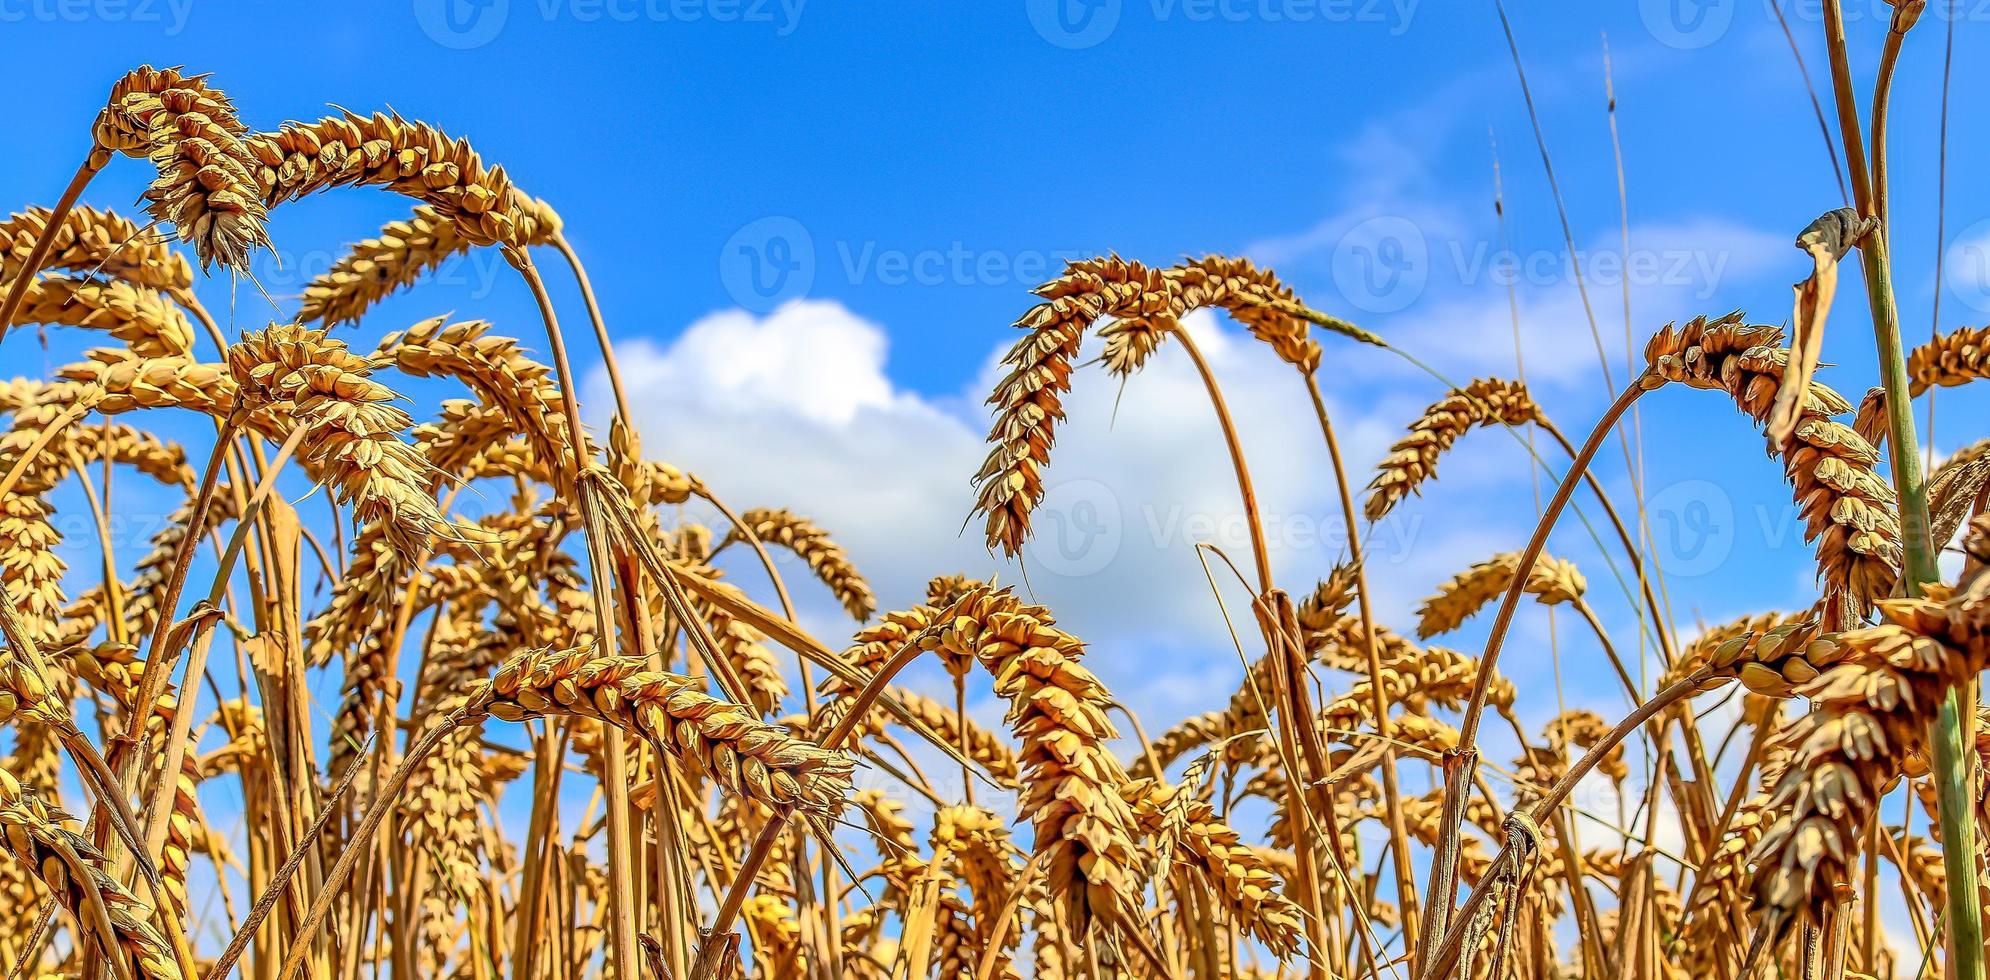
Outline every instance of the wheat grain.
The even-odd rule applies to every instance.
[[[576,471],[573,443],[561,405],[561,396],[550,369],[527,358],[516,340],[490,334],[491,324],[474,320],[451,324],[438,316],[383,338],[373,358],[376,364],[390,364],[415,377],[449,376],[459,379],[509,416],[515,431],[527,438],[539,460],[550,464],[564,482]]]
[[[1918,397],[1933,387],[1956,387],[1990,375],[1990,327],[1965,327],[1940,336],[1913,349],[1908,355],[1908,369],[1911,397]]]
[[[1707,672],[1700,690],[1710,691],[1733,679],[1738,679],[1753,693],[1776,698],[1788,698],[1839,660],[1843,651],[1836,646],[1814,644],[1819,628],[1816,620],[1767,617],[1748,617],[1715,631],[1689,647],[1661,679],[1662,686],[1698,672]]]
[[[1308,323],[1277,307],[1298,302],[1295,293],[1270,270],[1258,267],[1248,259],[1208,255],[1200,259],[1190,259],[1168,270],[1168,276],[1176,282],[1181,298],[1178,303],[1186,309],[1221,307],[1243,324],[1255,338],[1270,345],[1281,359],[1309,375],[1318,369],[1322,352],[1318,343],[1310,339]]]

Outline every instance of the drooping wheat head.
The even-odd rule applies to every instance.
[[[264,224],[267,212],[253,176],[255,165],[243,142],[245,131],[226,95],[208,85],[204,76],[185,76],[176,69],[155,69],[145,65],[125,75],[114,87],[94,126],[96,144],[101,150],[149,158],[159,173],[145,194],[148,215],[177,229],[181,240],[193,244],[204,268],[215,262],[239,271],[246,270],[249,251],[269,244]]]
[[[252,172],[263,201],[271,206],[338,186],[378,186],[431,206],[439,216],[452,221],[459,236],[477,247],[498,244],[520,247],[549,239],[558,229],[557,215],[515,188],[502,167],[488,168],[466,140],[451,138],[430,125],[388,113],[365,116],[349,112],[311,122],[288,122],[277,131],[252,135],[245,142],[247,152],[257,165]]]
[[[119,964],[119,974],[143,980],[186,980],[170,945],[149,922],[151,910],[112,876],[109,864],[94,843],[62,826],[72,818],[46,803],[36,791],[21,784],[12,774],[0,769],[0,851],[33,874],[82,926],[81,930],[102,955]]]
[[[1848,597],[1860,613],[1891,593],[1898,574],[1902,542],[1892,488],[1877,475],[1878,452],[1850,427],[1832,418],[1851,410],[1841,395],[1814,381],[1800,403],[1792,439],[1781,449],[1785,471],[1806,526],[1806,539],[1816,543],[1821,578]],[[1738,312],[1711,321],[1703,317],[1677,327],[1668,324],[1646,347],[1647,370],[1636,383],[1647,391],[1669,383],[1727,392],[1758,425],[1766,419],[1788,364],[1788,351],[1777,328],[1745,324]]]
[[[492,680],[472,687],[467,696],[472,708],[512,722],[551,715],[577,715],[596,719],[649,739],[684,763],[712,776],[724,788],[773,807],[792,807],[824,816],[835,814],[848,794],[853,763],[845,753],[826,750],[790,736],[779,727],[758,721],[747,709],[706,695],[690,679],[662,671],[653,671],[639,658],[600,656],[586,649],[528,651],[504,663]]]
[[[1282,958],[1294,954],[1300,946],[1303,911],[1283,894],[1282,883],[1252,848],[1243,845],[1237,832],[1217,816],[1209,802],[1186,796],[1184,788],[1169,786],[1154,780],[1132,780],[1120,786],[1120,794],[1127,800],[1148,837],[1158,834],[1170,808],[1183,807],[1181,832],[1175,836],[1170,863],[1192,869],[1236,923]]]
[[[740,517],[760,540],[784,547],[794,552],[838,599],[849,614],[860,622],[866,621],[877,611],[876,599],[867,582],[847,556],[843,548],[832,540],[827,530],[781,507],[748,510]],[[741,532],[736,528],[727,533],[726,543],[743,540]]]
[[[1404,499],[1434,477],[1437,460],[1471,428],[1496,425],[1517,426],[1540,421],[1542,413],[1523,384],[1494,378],[1481,378],[1433,403],[1409,428],[1408,434],[1392,446],[1369,486],[1363,512],[1370,521],[1380,520]]]
[[[1506,591],[1519,568],[1520,552],[1507,552],[1478,563],[1439,586],[1437,593],[1425,600],[1419,608],[1418,638],[1423,639],[1454,630]],[[1543,554],[1538,556],[1530,571],[1523,591],[1536,597],[1541,604],[1550,606],[1579,600],[1586,591],[1586,580],[1571,562]]]
[[[1044,886],[1059,905],[1072,935],[1084,935],[1093,923],[1110,930],[1141,929],[1136,824],[1132,811],[1114,789],[1126,776],[1107,744],[1118,734],[1105,715],[1110,698],[1105,686],[1078,662],[1085,652],[1081,640],[1057,628],[1046,609],[1021,602],[1012,592],[981,589],[961,597],[940,618],[930,645],[970,654],[993,676],[996,694],[1009,702],[1008,719],[1020,743],[1024,790],[1019,809],[1030,815],[1036,831],[1033,852],[1044,856]]]

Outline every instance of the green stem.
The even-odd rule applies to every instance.
[[[1903,583],[1908,595],[1920,595],[1924,587],[1940,578],[1931,532],[1906,368],[1891,275],[1883,197],[1876,194],[1869,177],[1850,72],[1839,0],[1825,0],[1823,7],[1826,38],[1841,129],[1860,213],[1880,219],[1859,247],[1875,334],[1880,370],[1888,398],[1890,458],[1903,534]],[[1970,781],[1972,764],[1964,748],[1975,700],[1969,685],[1959,685],[1948,690],[1930,728],[1946,874],[1949,976],[1955,980],[1984,980],[1984,944]],[[1875,129],[1873,172],[1885,174],[1884,133]],[[1874,122],[1883,123],[1887,77],[1881,78]],[[1893,25],[1887,45],[1895,50],[1909,23]],[[1889,56],[1883,74],[1891,75],[1892,60]]]

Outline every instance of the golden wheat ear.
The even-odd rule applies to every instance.
[[[267,211],[254,179],[255,164],[244,143],[245,130],[226,95],[208,84],[205,76],[186,76],[177,69],[154,69],[147,65],[128,74],[115,85],[94,126],[97,145],[103,150],[152,159],[159,174],[145,194],[148,215],[177,229],[181,240],[192,244],[204,267],[214,263],[245,272],[250,251],[270,244],[264,226]]]
[[[1406,436],[1394,444],[1369,486],[1363,514],[1372,522],[1382,519],[1408,495],[1419,492],[1425,482],[1435,478],[1436,463],[1469,429],[1497,425],[1516,426],[1542,420],[1541,412],[1524,385],[1495,378],[1478,379],[1429,406],[1421,417],[1412,423]]]

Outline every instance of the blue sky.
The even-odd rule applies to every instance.
[[[978,404],[1032,286],[1067,257],[1114,252],[1159,263],[1203,251],[1249,254],[1273,265],[1313,304],[1378,330],[1455,379],[1516,370],[1508,267],[1530,381],[1562,428],[1578,439],[1607,399],[1589,322],[1514,68],[1491,3],[1133,0],[968,3],[520,0],[348,4],[0,0],[12,77],[33,80],[32,124],[8,127],[0,177],[14,205],[51,201],[86,145],[88,123],[116,75],[142,61],[212,72],[251,126],[389,106],[463,136],[560,211],[588,265],[636,387],[649,450],[695,470],[740,506],[793,505],[840,532],[889,605],[911,602],[927,574],[959,570],[1022,578],[958,531],[986,424]],[[1739,308],[1781,324],[1804,262],[1789,242],[1818,213],[1843,203],[1801,73],[1767,0],[1513,3],[1512,22],[1613,376],[1623,381],[1626,289],[1636,345],[1666,321]],[[1226,698],[1238,669],[1191,545],[1212,538],[1237,555],[1235,493],[1200,391],[1176,352],[1119,391],[1097,370],[1082,372],[1053,466],[1051,514],[1079,529],[1104,512],[1114,551],[1071,564],[1041,554],[1029,584],[1096,646],[1100,671],[1157,730]],[[1780,471],[1727,401],[1707,392],[1664,392],[1644,412],[1648,495],[1682,625],[1808,602],[1811,556],[1795,529]],[[1374,531],[1379,596],[1405,629],[1415,600],[1468,563],[1521,545],[1533,518],[1533,480],[1513,439],[1484,432],[1444,461],[1441,480]],[[1284,587],[1301,592],[1339,557],[1328,468],[1297,382],[1238,332],[1209,320],[1209,352],[1238,410],[1267,507],[1285,531],[1276,564]],[[1894,251],[1906,334],[1926,338],[1935,294],[1937,123],[1946,21],[1932,10],[1908,40],[1893,99]],[[1989,313],[1990,190],[1970,178],[1990,141],[1968,96],[1984,86],[1982,14],[1966,5],[1956,29],[1942,328],[1981,323]],[[1444,387],[1399,360],[1329,340],[1323,378],[1360,485],[1388,444]],[[282,265],[260,258],[256,276],[280,300],[407,203],[350,190],[283,207],[270,224]],[[495,255],[477,256],[383,307],[352,333],[355,346],[436,312],[488,318],[541,346],[529,297]],[[1873,381],[1871,336],[1856,273],[1849,270],[1827,341],[1828,381],[1855,398]],[[1551,547],[1584,565],[1598,607],[1623,639],[1637,624],[1590,537],[1571,520]],[[1568,698],[1612,713],[1623,697],[1564,617]],[[1883,2],[1854,0],[1847,14],[1862,102],[1886,23]],[[1549,625],[1530,610],[1506,666],[1525,677],[1548,670]],[[1827,78],[1815,2],[1782,6],[1812,79]],[[120,161],[91,189],[92,202],[126,208],[147,180],[142,163]],[[1937,449],[1963,444],[1981,397],[1943,395]],[[1629,225],[1623,221],[1605,95],[1606,36],[1615,87]],[[804,612],[827,639],[847,632],[824,596],[804,596]],[[245,285],[235,295],[236,325],[254,327],[275,314]],[[1607,453],[1596,471],[1627,508],[1631,495],[1623,459]],[[59,365],[88,339],[68,338],[43,360]],[[1505,226],[1492,211],[1496,158],[1504,189]],[[1556,710],[1546,694],[1522,702],[1530,719]],[[583,322],[573,291],[556,282],[569,321]],[[229,283],[202,287],[224,309]]]

